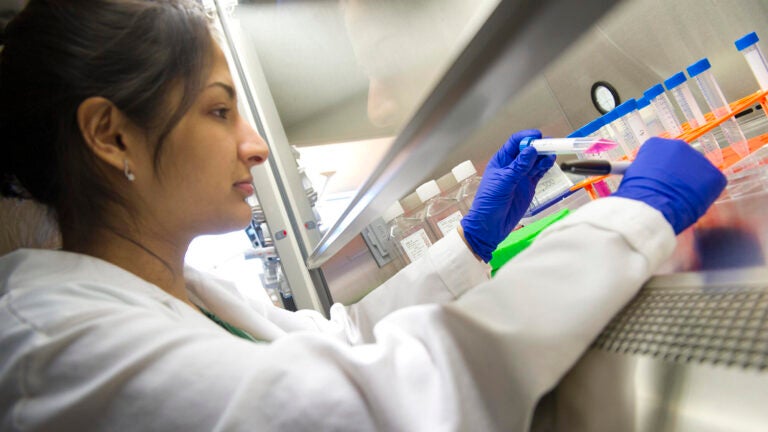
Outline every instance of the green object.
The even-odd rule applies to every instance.
[[[488,262],[492,269],[490,274],[493,276],[497,270],[518,254],[527,248],[533,241],[543,230],[566,216],[571,212],[566,208],[547,216],[531,224],[513,231],[502,241],[492,253],[492,259]]]
[[[247,332],[235,326],[228,323],[220,318],[214,314],[199,306],[198,307],[201,312],[208,318],[226,330],[233,335],[241,338],[247,340],[254,342],[262,342],[255,338]]]

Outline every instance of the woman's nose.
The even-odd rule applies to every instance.
[[[251,126],[244,118],[240,117],[239,136],[240,134],[239,145],[239,150],[240,158],[250,167],[264,163],[267,159],[269,152],[268,146],[264,140]]]

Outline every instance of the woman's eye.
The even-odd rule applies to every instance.
[[[227,119],[231,110],[232,109],[226,108],[219,108],[212,111],[212,114],[217,117],[224,119]]]

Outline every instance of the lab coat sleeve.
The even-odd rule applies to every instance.
[[[457,231],[453,231],[448,235],[435,243],[424,257],[410,264],[366,296],[359,302],[342,310],[342,305],[333,305],[332,317],[347,317],[360,332],[365,341],[372,341],[372,329],[381,319],[390,313],[407,306],[435,303],[440,304],[454,300],[472,288],[489,279],[490,269],[486,264],[476,258],[461,238]]]
[[[355,304],[348,306],[333,304],[330,311],[330,321],[315,311],[303,310],[293,313],[277,308],[269,308],[268,312],[270,319],[284,329],[291,331],[312,329],[334,335],[353,344],[373,341],[373,326],[389,313],[408,306],[435,303],[440,304],[454,300],[470,289],[489,279],[489,267],[475,257],[456,231],[453,231],[430,247],[428,254],[407,266]]]
[[[403,308],[383,317],[374,328],[375,342],[353,346],[317,331],[295,331],[268,343],[253,343],[235,338],[206,320],[175,322],[145,309],[106,302],[102,294],[77,288],[78,302],[55,301],[66,317],[43,328],[21,311],[34,311],[35,304],[21,305],[5,297],[0,323],[8,336],[3,347],[11,353],[1,369],[18,377],[18,387],[2,389],[20,402],[0,415],[0,429],[247,431],[521,431],[527,428],[533,407],[542,393],[551,388],[583,352],[610,318],[628,301],[673,247],[674,233],[661,214],[640,202],[608,197],[588,205],[543,233],[528,250],[517,256],[490,281],[445,304],[432,303]],[[20,355],[14,344],[31,347]]]
[[[551,388],[578,359],[607,323],[632,297],[674,248],[674,233],[660,212],[638,201],[616,198],[606,198],[589,204],[541,234],[534,244],[495,274],[494,279],[484,286],[468,293],[456,302],[446,306],[441,314],[441,320],[469,372],[460,379],[476,393],[494,430],[525,430],[530,423],[532,412],[540,396]],[[462,416],[467,419],[484,410],[478,408]]]

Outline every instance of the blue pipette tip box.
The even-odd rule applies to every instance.
[[[755,31],[748,34],[735,41],[735,45],[738,50],[741,51],[757,43],[759,39]]]
[[[664,82],[665,87],[669,90],[673,89],[684,83],[687,79],[683,72],[679,72],[666,79]]]
[[[710,69],[711,65],[707,58],[703,58],[698,61],[687,67],[686,69],[690,77],[692,78]]]

